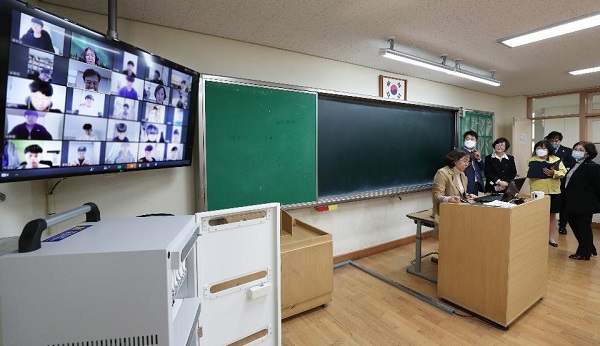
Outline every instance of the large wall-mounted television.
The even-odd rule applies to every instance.
[[[146,170],[191,165],[195,127],[199,113],[198,98],[199,73],[123,42],[107,38],[102,34],[16,0],[0,0],[0,127],[2,142],[0,182],[8,182],[80,175]]]

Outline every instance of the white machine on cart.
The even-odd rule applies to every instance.
[[[83,223],[40,242],[40,237],[45,225],[28,234],[24,231],[19,241],[19,251],[29,251],[0,256],[0,295],[2,338],[4,345],[59,345],[63,346],[88,345],[198,345],[197,324],[200,312],[200,301],[197,296],[196,263],[196,243],[198,231],[194,216],[151,217],[114,219]],[[47,224],[54,224],[83,213],[76,209],[64,216],[57,214],[59,221],[50,220]]]
[[[279,218],[279,204],[273,203],[256,206],[201,213],[191,216],[158,216],[101,220],[96,205],[89,203],[82,207],[41,220],[34,220],[27,225],[19,241],[19,251],[0,257],[0,345],[89,346],[194,345],[257,344],[276,345],[281,344]],[[86,222],[41,241],[41,232],[48,227],[84,213],[88,216]]]

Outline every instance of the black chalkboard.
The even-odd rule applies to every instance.
[[[212,210],[271,202],[278,202],[285,205],[316,202],[316,114],[317,94],[251,85],[206,81],[204,89],[206,172],[206,194],[207,210]]]
[[[456,110],[374,100],[319,94],[318,101],[318,200],[325,197],[358,194],[376,190],[406,187],[423,184],[431,184],[436,171],[444,165],[444,156],[454,147],[456,136]]]

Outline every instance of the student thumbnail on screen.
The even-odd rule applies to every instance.
[[[4,169],[30,169],[47,168],[59,166],[62,147],[62,141],[20,140],[9,140],[5,142],[3,160],[2,165]]]
[[[65,30],[63,28],[24,13],[19,13],[15,11],[13,14],[13,22],[18,24],[13,26],[12,35],[13,42],[17,42],[24,45],[60,55],[63,55]],[[15,16],[20,18],[15,20]]]
[[[187,125],[187,113],[189,112],[183,109],[179,108],[168,107],[166,112],[165,119],[166,124],[178,126],[183,126]]]
[[[117,164],[130,163],[137,162],[137,155],[139,143],[131,142],[110,142],[106,144],[105,159],[104,164]]]
[[[165,118],[166,106],[158,105],[150,103],[145,103],[145,114],[142,120],[146,122],[157,123],[165,123]]]
[[[177,89],[184,93],[189,93],[191,90],[192,76],[186,74],[176,70],[172,70],[171,75],[171,81],[170,85],[172,89]]]
[[[139,101],[116,96],[111,96],[111,100],[109,112],[111,118],[122,120],[138,120]]]
[[[186,120],[187,112],[180,108],[175,108],[174,111],[173,120],[172,124],[177,126],[181,126],[187,124],[187,118]]]
[[[140,143],[138,154],[138,162],[145,163],[149,163],[161,161],[164,161],[164,157],[165,143]]]
[[[91,66],[80,61],[73,60],[69,60],[69,73],[67,85],[70,87],[98,92],[105,94],[109,94],[110,92],[111,79],[112,75],[110,71],[95,66]]]
[[[58,140],[62,139],[63,124],[64,120],[64,115],[60,113],[41,112],[33,110],[10,109],[6,109],[5,138],[10,139],[48,140]]]
[[[71,39],[71,43],[70,58],[74,60],[78,60],[87,64],[104,68],[112,69],[114,54],[112,48],[90,38],[74,33],[73,32]]]
[[[9,75],[24,78],[62,85],[67,85],[67,79],[68,59],[51,53],[13,43],[11,42],[9,56]]]
[[[136,78],[143,79],[145,75],[146,66],[143,59],[138,59],[137,55],[127,52],[123,52],[122,58],[116,55],[115,56],[113,67],[113,71],[121,74],[131,76]]]
[[[181,90],[173,89],[172,90],[171,105],[177,108],[182,109],[188,109],[188,93],[182,92]]]
[[[144,100],[145,100],[161,105],[169,105],[170,88],[166,87],[162,85],[149,82],[145,82],[144,96]]]
[[[69,60],[68,81],[67,85],[71,87],[103,93],[107,94],[110,93],[111,81],[112,74],[109,70],[103,69],[95,66],[91,66],[82,62],[74,60]]]
[[[118,96],[130,99],[138,100],[143,98],[143,91],[144,83],[143,79],[139,79],[134,76],[123,74],[112,72],[111,89],[111,93]]]
[[[170,69],[160,64],[154,63],[148,65],[146,79],[152,83],[160,85],[169,86],[169,79]]]
[[[95,165],[99,164],[100,153],[101,147],[100,143],[96,142],[72,141],[68,143],[68,149],[67,162],[63,162],[63,166],[84,166]]]
[[[37,80],[31,80],[17,77],[9,76],[7,86],[7,93],[6,106],[12,108],[27,109],[45,112],[53,112],[64,113],[65,109],[66,87],[50,83]]]
[[[140,136],[140,142],[153,143],[164,143],[166,134],[167,126],[164,124],[142,123],[141,127]]]
[[[104,115],[105,105],[105,95],[100,93],[94,92],[90,90],[73,89],[69,88],[67,91],[68,95],[67,100],[71,102],[67,107],[66,113],[69,113],[79,115],[94,116],[101,117]]]
[[[108,119],[108,128],[106,140],[108,141],[121,142],[139,142],[140,128],[140,123],[138,122],[117,120],[113,119]]]
[[[183,149],[183,145],[181,144],[168,144],[167,147],[167,151],[166,156],[167,154],[166,160],[169,161],[181,160],[182,159]]]
[[[179,126],[171,126],[168,138],[168,142],[173,143],[181,143],[181,139],[184,134],[183,133],[183,127]]]
[[[54,55],[49,53],[29,48],[28,57],[27,74],[27,78],[32,79],[36,79],[45,82],[52,83],[52,76],[54,68]]]
[[[100,141],[102,141],[106,138],[107,124],[108,119],[104,118],[70,115],[66,115],[65,118],[64,134],[63,138],[66,140]]]

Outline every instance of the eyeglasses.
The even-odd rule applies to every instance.
[[[458,161],[465,163],[465,164],[469,164],[470,163],[470,159],[461,159]]]

